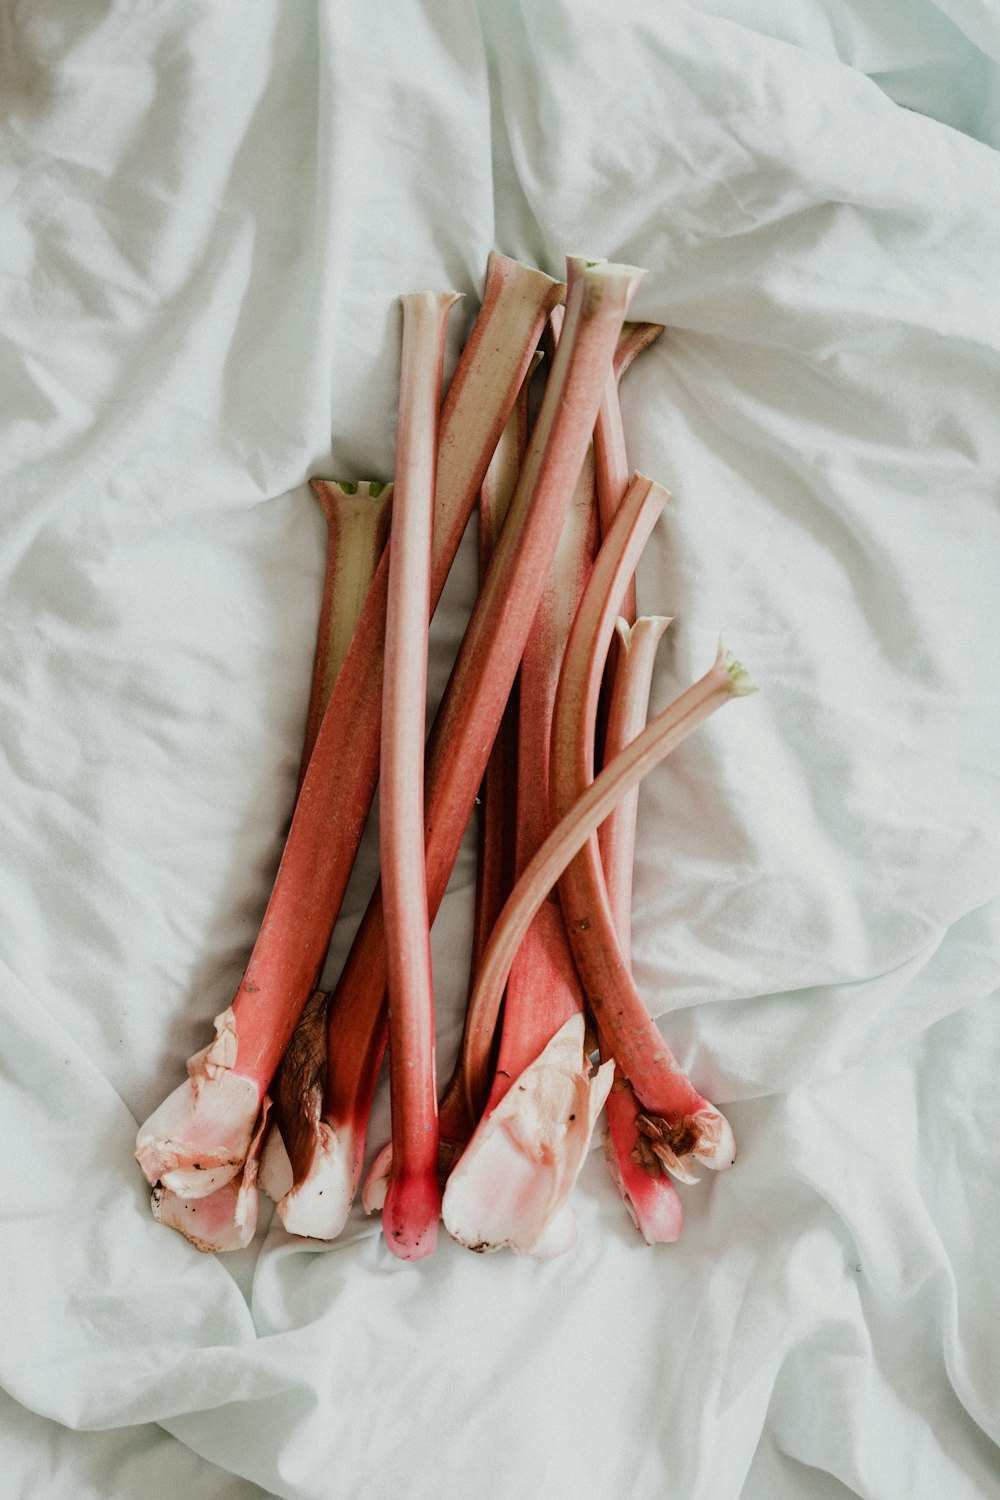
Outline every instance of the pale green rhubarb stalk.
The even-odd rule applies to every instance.
[[[756,691],[746,672],[721,644],[715,662],[708,672],[651,721],[629,745],[609,762],[562,816],[517,881],[488,944],[470,1003],[468,1022],[463,1040],[466,1078],[472,1080],[485,1076],[496,1022],[510,968],[534,916],[567,867],[622,798],[692,732],[730,699]],[[665,1049],[654,1026],[655,1066],[663,1068]],[[648,1039],[621,1036],[629,1056]],[[448,1224],[448,1188],[442,1205],[446,1228]],[[476,1113],[480,1102],[472,1096],[469,1109]]]
[[[585,1029],[579,987],[572,975],[572,958],[562,938],[562,919],[556,904],[544,902],[521,945],[508,979],[499,1057],[485,1112],[446,1188],[444,1223],[453,1237],[474,1250],[507,1248],[533,1255],[561,1253],[575,1242],[575,1218],[568,1198],[588,1149],[593,1125],[611,1086],[614,1065],[608,1062],[592,1080],[585,1050]],[[583,586],[588,575],[613,589],[629,577],[669,495],[647,480],[632,486],[591,570],[593,468],[575,539],[570,528],[563,534],[568,549],[550,582],[549,617],[541,609],[535,625],[536,662],[531,661],[530,643],[522,667],[522,697],[549,734],[564,647],[576,632],[575,620],[593,585]],[[550,821],[544,781],[540,789],[525,788],[527,803],[520,816],[533,812],[532,853],[544,840]],[[486,1075],[465,1073],[469,1094],[479,1099],[489,1085]],[[536,755],[530,770],[551,773],[548,754]],[[550,1063],[549,1040],[553,1039],[559,1066]],[[581,1107],[592,1089],[595,1107]],[[576,1100],[570,1110],[561,1108],[565,1099]],[[576,1044],[575,1057],[569,1051],[570,1037]],[[540,668],[533,683],[530,668]]]
[[[139,1129],[136,1156],[148,1180],[188,1198],[207,1196],[240,1173],[263,1099],[320,972],[361,839],[377,780],[383,681],[388,558],[383,555],[322,720],[297,801],[283,855],[257,941],[232,1005],[216,1019],[216,1039],[188,1062],[188,1078]],[[545,318],[563,294],[559,282],[495,253],[490,258],[482,307],[451,382],[440,418],[430,599],[436,605],[487,468],[530,364]],[[309,1138],[313,1156],[331,1144],[315,1135]],[[330,1175],[337,1180],[337,1145]],[[297,1180],[305,1166],[294,1164]]]
[[[425,852],[429,909],[432,920],[443,897],[468,821],[588,446],[604,379],[628,305],[642,274],[635,268],[603,263],[592,264],[573,258],[569,262],[566,324],[507,518],[436,717],[427,749],[425,787]],[[344,1143],[342,1158],[360,1172],[371,1097],[384,1045],[385,966],[381,896],[376,892],[353,944],[331,1006],[325,1123]],[[338,1234],[343,1222],[330,1215],[325,1238]]]
[[[381,749],[380,834],[381,884],[389,1002],[390,1089],[393,1161],[383,1212],[383,1230],[387,1245],[401,1259],[418,1259],[431,1253],[436,1245],[440,1205],[437,1177],[438,1141],[433,989],[424,848],[423,772],[428,630],[430,611],[430,565],[437,422],[447,314],[457,295],[411,294],[402,298],[404,317],[393,524],[391,537]]]
[[[650,1147],[650,1141],[637,1124],[642,1111],[628,1082],[616,1066],[614,1082],[606,1103],[607,1124],[602,1139],[606,1163],[631,1218],[647,1243],[672,1243],[678,1238],[682,1225],[682,1206],[677,1190]],[[611,760],[645,728],[656,650],[671,618],[664,616],[640,616],[631,627],[620,617],[616,626],[619,645],[604,743],[604,759]],[[629,961],[631,949],[632,883],[638,803],[638,787],[624,797],[597,833],[609,901],[623,955]],[[602,1058],[610,1057],[609,1045],[600,1037]]]
[[[636,988],[620,944],[606,888],[596,836],[587,843],[559,880],[560,899],[577,967],[604,1043],[643,1107],[638,1123],[662,1164],[683,1180],[692,1180],[692,1160],[718,1170],[730,1165],[736,1153],[732,1132],[723,1115],[699,1094],[675,1061]],[[553,720],[550,789],[553,816],[562,816],[592,779],[594,767],[594,731],[603,665],[614,628],[614,612],[628,577],[620,577],[611,588],[595,566],[564,657]],[[627,498],[612,527],[612,535],[628,503]],[[638,475],[632,486],[645,483]]]
[[[342,482],[315,477],[309,485],[326,518],[328,533],[326,564],[313,671],[301,762],[300,781],[305,772],[335,680],[348,650],[389,533],[392,485],[373,481]]]

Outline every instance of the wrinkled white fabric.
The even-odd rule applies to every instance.
[[[987,0],[625,4],[604,0],[362,6],[37,0],[0,21],[0,460],[3,545],[0,549],[0,1132],[0,1454],[18,1500],[182,1492],[197,1500],[570,1496],[689,1500],[987,1500],[1000,1495],[998,987],[1000,983],[999,623],[1000,19]],[[649,266],[633,312],[669,327],[621,389],[630,461],[674,492],[639,571],[640,606],[675,615],[653,691],[657,708],[710,664],[720,629],[761,688],[702,728],[642,788],[633,935],[637,978],[680,1059],[737,1130],[738,1165],[683,1192],[686,1228],[675,1246],[641,1244],[595,1151],[577,1187],[578,1248],[552,1264],[472,1255],[446,1240],[430,1262],[396,1263],[359,1210],[331,1249],[291,1241],[267,1216],[250,1251],[215,1261],[155,1224],[131,1153],[136,1125],[175,1083],[235,990],[270,889],[294,795],[323,565],[323,525],[305,479],[391,476],[401,291],[453,287],[467,295],[450,326],[448,369],[471,321],[492,245],[559,275],[567,251]],[[460,1029],[474,857],[465,849],[433,937],[444,1067]],[[430,691],[440,693],[475,585],[467,547],[434,625]],[[375,874],[376,841],[367,842],[330,955],[333,981]],[[380,1095],[371,1144],[388,1131]]]

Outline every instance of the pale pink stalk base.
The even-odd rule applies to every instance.
[[[239,1174],[254,1132],[263,1097],[253,1082],[233,1071],[238,1049],[235,1019],[231,1007],[215,1018],[215,1041],[187,1061],[188,1079],[170,1094],[139,1129],[135,1157],[150,1183],[161,1184],[170,1192],[190,1199],[205,1198]]]
[[[381,877],[389,1004],[390,1083],[393,1161],[383,1213],[383,1234],[392,1253],[403,1259],[418,1259],[435,1248],[440,1204],[437,1183],[438,1140],[434,1040],[434,1009],[424,836],[423,771],[428,629],[430,614],[430,567],[438,409],[447,316],[458,295],[422,293],[403,296],[403,334],[394,503],[389,558],[389,581],[381,749],[380,822]]]
[[[679,1195],[637,1124],[641,1109],[628,1082],[616,1067],[615,1082],[606,1103],[607,1125],[601,1140],[609,1170],[632,1220],[648,1244],[675,1242],[681,1231],[683,1214]],[[630,628],[622,618],[617,621],[619,645],[605,737],[605,757],[610,760],[645,728],[656,649],[671,619],[664,616],[643,616]],[[622,800],[599,830],[598,839],[609,898],[624,957],[630,956],[631,944],[632,880],[638,798],[637,788]],[[608,1058],[611,1049],[601,1039],[601,1055]]]
[[[181,1233],[202,1252],[228,1252],[246,1248],[255,1236],[258,1219],[258,1198],[257,1189],[258,1167],[268,1116],[268,1103],[266,1099],[239,1175],[206,1196],[193,1198],[179,1196],[161,1183],[154,1188],[151,1198],[152,1213],[156,1221]]]
[[[605,1063],[592,1077],[584,1049],[585,1027],[581,1012],[571,1016],[517,1079],[503,1100],[482,1120],[448,1179],[443,1199],[442,1214],[447,1231],[462,1244],[481,1253],[506,1247],[524,1255],[546,1258],[570,1248],[575,1236],[575,1221],[567,1216],[568,1201],[586,1156],[592,1133],[612,1082],[613,1064]],[[561,1215],[555,1234],[548,1234]]]
[[[344,661],[389,533],[392,485],[371,481],[351,483],[315,478],[309,484],[326,518],[328,530],[327,557],[313,671],[299,779],[304,775],[335,680]]]
[[[229,1065],[261,1103],[304,1007],[316,984],[365,826],[377,780],[383,673],[387,559],[383,556],[331,696],[301,788],[282,860],[254,949],[233,1002],[233,1037],[239,1039],[239,1059]],[[534,354],[544,321],[565,290],[560,282],[494,253],[489,260],[482,306],[449,387],[441,414],[432,569],[432,601],[440,596],[487,467]],[[161,1162],[189,1165],[199,1158],[204,1129],[196,1120],[192,1139],[183,1107],[224,1122],[231,1107],[232,1080],[205,1080],[196,1096],[187,1085],[177,1091],[160,1126],[140,1128],[138,1157],[152,1183],[158,1182]],[[227,1124],[219,1151],[234,1176],[252,1132],[238,1121]]]
[[[617,1067],[614,1081],[606,1103],[607,1126],[602,1136],[602,1144],[608,1169],[631,1219],[648,1244],[673,1243],[680,1237],[683,1220],[683,1209],[677,1189],[650,1148],[648,1140],[637,1124],[641,1111],[633,1091]]]
[[[470,1004],[464,1043],[466,1078],[483,1076],[510,966],[537,911],[566,867],[625,794],[704,721],[731,699],[756,691],[746,672],[721,644],[713,667],[656,717],[631,744],[607,765],[562,818],[519,878],[491,938]],[[640,1064],[645,1046],[652,1043],[650,1066],[655,1072],[675,1064],[647,1010],[643,1007],[647,1025],[634,1038],[627,1033],[621,1037],[629,1063]],[[474,1096],[469,1099],[470,1113],[477,1114],[480,1101]]]

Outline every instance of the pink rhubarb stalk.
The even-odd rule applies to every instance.
[[[611,360],[627,306],[642,275],[637,268],[569,259],[566,324],[509,512],[432,729],[426,759],[425,830],[428,903],[432,920],[442,900],[547,576],[590,439],[607,367]],[[332,1007],[325,1117],[356,1142],[362,1139],[384,1041],[383,1000],[385,977],[382,905],[377,891],[363,920],[339,982]]]
[[[596,836],[588,842],[560,879],[560,898],[577,967],[603,1039],[644,1108],[637,1125],[649,1136],[656,1156],[676,1175],[691,1181],[691,1158],[718,1170],[731,1164],[735,1151],[732,1133],[723,1115],[701,1096],[675,1062],[635,986],[627,959],[623,955],[609,901]],[[562,816],[593,778],[595,721],[603,665],[614,628],[614,613],[628,576],[620,571],[614,580],[603,578],[600,558],[577,617],[564,660],[553,723],[551,798],[554,816]],[[607,540],[622,523],[630,500],[626,496]],[[646,482],[637,475],[629,494]]]
[[[351,483],[315,478],[309,484],[325,516],[328,529],[327,555],[314,664],[299,780],[305,772],[334,683],[350,645],[362,609],[383,552],[389,529],[392,485],[370,481]]]
[[[628,1082],[616,1066],[614,1082],[606,1104],[607,1123],[602,1142],[607,1165],[631,1218],[648,1244],[671,1243],[678,1238],[683,1223],[680,1196],[636,1123],[642,1111]],[[656,650],[671,619],[664,616],[642,616],[630,627],[621,617],[617,623],[619,645],[604,744],[604,759],[611,760],[645,728]],[[624,957],[629,958],[631,947],[632,882],[638,800],[638,787],[625,796],[598,831],[598,841],[610,904]],[[608,1057],[611,1051],[601,1038],[601,1056]]]
[[[471,1002],[464,1040],[465,1074],[468,1081],[483,1077],[510,967],[536,913],[568,865],[622,798],[704,721],[733,697],[756,691],[746,672],[721,644],[711,669],[648,724],[629,746],[608,763],[560,819],[519,878],[495,928],[483,960]],[[623,1028],[617,1039],[623,1043],[624,1057],[640,1073],[643,1047],[653,1046],[649,1066],[656,1073],[676,1066],[643,1005],[647,1024]],[[481,1101],[474,1096],[469,1099],[470,1112],[477,1116]]]
[[[139,1129],[136,1158],[151,1183],[170,1178],[183,1196],[203,1196],[236,1175],[246,1154],[260,1105],[320,972],[361,839],[377,780],[383,680],[388,559],[383,555],[318,732],[262,926],[232,1006],[217,1019],[217,1040],[189,1064],[189,1077]],[[432,608],[437,603],[488,465],[532,359],[546,316],[562,295],[562,286],[543,274],[494,253],[490,258],[482,307],[451,382],[440,419],[431,580]]]
[[[457,295],[412,294],[402,298],[404,319],[393,524],[390,552],[386,645],[387,664],[382,715],[380,821],[381,880],[389,1001],[390,1078],[393,1166],[383,1213],[383,1231],[391,1252],[406,1260],[431,1254],[436,1244],[439,1203],[437,1179],[438,1139],[430,933],[424,853],[423,776],[428,627],[430,614],[430,565],[437,422],[447,314]]]

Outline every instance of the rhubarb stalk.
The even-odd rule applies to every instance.
[[[188,1196],[204,1196],[237,1174],[247,1151],[261,1102],[319,975],[361,839],[377,780],[383,679],[388,560],[383,555],[318,732],[262,926],[232,1006],[217,1019],[217,1040],[189,1064],[189,1077],[139,1129],[136,1156],[147,1178],[154,1184],[169,1174]],[[546,316],[562,295],[562,286],[543,274],[496,254],[490,256],[483,304],[450,385],[440,418],[430,599],[436,605],[488,465],[528,369]]]
[[[412,294],[403,297],[403,340],[386,633],[387,666],[382,714],[380,824],[381,879],[389,1002],[390,1078],[393,1166],[383,1213],[383,1233],[392,1252],[405,1260],[430,1254],[436,1245],[439,1202],[437,1179],[438,1139],[430,933],[424,853],[423,774],[428,628],[430,613],[430,563],[438,409],[447,315],[458,294]]]

